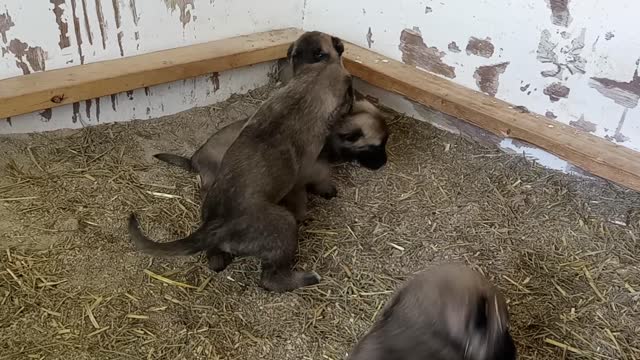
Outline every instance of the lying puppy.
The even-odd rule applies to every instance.
[[[515,345],[509,331],[509,317],[505,300],[495,287],[478,273],[465,266],[457,265],[445,265],[427,270],[417,275],[405,283],[393,296],[371,329],[354,348],[347,360],[417,360],[421,359],[440,360],[460,359],[471,360],[515,360],[517,356]]]
[[[201,226],[192,234],[182,239],[166,243],[156,243],[141,232],[135,213],[129,217],[129,231],[133,242],[139,250],[152,255],[189,255],[206,250],[210,261],[220,261],[219,267],[224,267],[236,256],[256,256],[262,261],[261,286],[270,291],[287,291],[318,283],[320,279],[315,272],[292,271],[297,250],[297,224],[291,212],[278,204],[286,198],[298,198],[306,193],[298,185],[298,179],[312,172],[325,139],[334,123],[350,112],[353,105],[352,76],[345,70],[338,54],[342,49],[340,40],[325,34],[318,36],[305,32],[292,46],[291,56],[297,64],[300,56],[312,53],[317,62],[304,64],[288,84],[274,93],[246,123],[225,153],[203,201]]]

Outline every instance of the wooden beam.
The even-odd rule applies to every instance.
[[[398,94],[428,107],[474,124],[499,136],[522,140],[537,146],[595,175],[615,182],[640,192],[640,153],[561,123],[542,116],[518,111],[513,105],[473,90],[464,87],[442,78],[352,44],[346,44],[344,64],[353,75],[375,86]]]
[[[113,60],[105,61],[26,75],[0,80],[0,118],[4,118],[135,89],[232,69],[275,60],[285,57],[287,48],[303,32],[294,28],[290,28],[236,37]]]

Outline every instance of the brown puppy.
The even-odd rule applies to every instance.
[[[389,132],[385,119],[380,110],[365,99],[354,101],[353,111],[332,128],[319,157],[319,163],[315,172],[303,179],[311,192],[329,198],[335,196],[336,192],[335,187],[329,186],[330,174],[327,163],[337,163],[354,161],[369,169],[376,170],[385,165],[387,160],[386,143],[389,136]],[[235,139],[248,119],[242,119],[225,126],[215,133],[189,158],[167,153],[156,154],[153,156],[164,162],[178,166],[188,171],[199,173],[201,180],[201,195],[203,196],[213,180],[225,152]]]
[[[166,243],[157,243],[143,235],[134,213],[129,217],[129,232],[134,243],[139,250],[152,255],[187,255],[206,250],[210,259],[224,261],[218,266],[226,266],[234,256],[256,256],[262,261],[261,287],[274,291],[286,291],[319,283],[319,276],[313,272],[300,272],[292,270],[297,250],[297,225],[292,213],[278,205],[285,197],[297,198],[304,190],[296,186],[300,177],[312,171],[327,135],[333,124],[351,110],[353,103],[352,76],[345,70],[339,57],[339,39],[330,36],[310,37],[307,32],[292,47],[292,60],[311,53],[318,62],[304,65],[290,83],[275,92],[246,123],[223,157],[214,180],[206,193],[201,210],[203,222],[195,232],[182,239]]]
[[[420,273],[405,283],[392,297],[371,329],[354,348],[348,360],[419,360],[423,359],[438,360],[463,359],[468,360],[516,360],[517,353],[513,340],[509,332],[509,317],[505,300],[495,287],[478,273],[465,266],[452,264],[435,267]]]
[[[320,162],[314,171],[307,178],[301,180],[307,182],[307,189],[311,192],[326,198],[334,197],[338,191],[330,183],[330,173],[326,163],[335,163],[355,161],[372,170],[376,170],[385,165],[387,160],[386,143],[389,136],[389,130],[382,112],[365,99],[361,98],[355,101],[352,112],[334,126],[326,140],[323,149],[319,158]],[[246,118],[227,125],[211,136],[190,158],[168,153],[155,154],[154,157],[164,162],[181,167],[187,171],[199,173],[201,180],[201,196],[203,196],[215,177],[218,168],[224,154],[235,139],[249,118]],[[309,32],[305,38],[291,44],[287,54],[287,63],[281,68],[283,81],[288,82],[303,65],[318,62],[313,55],[313,43],[321,43],[320,38],[325,34],[318,32]],[[343,45],[339,39],[334,44],[338,57],[342,57]],[[298,50],[295,58],[291,57],[295,44]],[[299,213],[298,219],[305,216]]]

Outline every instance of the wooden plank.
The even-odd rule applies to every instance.
[[[352,44],[346,44],[344,64],[353,75],[375,86],[398,94],[428,107],[466,121],[485,129],[499,136],[522,140],[537,146],[595,175],[615,182],[640,192],[640,153],[564,124],[539,115],[520,112],[508,103],[464,87],[442,78]]]
[[[279,59],[285,57],[287,48],[303,32],[294,28],[290,28],[247,35],[135,56],[31,74],[0,80],[0,118],[8,117],[135,89],[232,69]]]

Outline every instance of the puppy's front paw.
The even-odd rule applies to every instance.
[[[330,184],[321,189],[321,191],[317,194],[326,199],[331,199],[337,196],[338,192],[336,187],[334,184]]]

